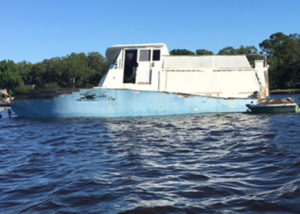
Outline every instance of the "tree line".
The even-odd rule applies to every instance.
[[[34,89],[55,88],[87,88],[92,87],[98,84],[100,79],[108,69],[109,65],[105,58],[100,53],[92,52],[87,54],[81,53],[73,53],[64,57],[57,57],[49,59],[33,64],[25,61],[18,63],[14,63],[13,61],[9,60],[0,61],[0,88],[6,88],[12,94],[28,92]]]
[[[230,46],[222,49],[216,54],[219,55],[244,55],[246,54],[249,61],[252,66],[254,66],[254,60],[261,59],[265,58],[260,54],[255,46],[243,46],[243,45],[238,48],[234,48]],[[212,51],[204,49],[198,49],[194,52],[186,49],[174,49],[170,51],[171,56],[172,55],[199,55],[197,56],[204,55],[214,55],[214,53]]]
[[[106,59],[99,52],[92,52],[87,54],[81,53],[73,53],[64,57],[58,57],[47,59],[34,64],[25,61],[16,63],[11,60],[6,60],[0,61],[0,89],[7,88],[11,94],[23,93],[34,89],[49,88],[85,88],[95,86],[108,69],[109,65]],[[300,34],[292,34],[286,35],[282,33],[275,33],[259,44],[260,51],[254,46],[240,46],[239,48],[227,47],[223,48],[216,54],[221,55],[228,55],[247,54],[248,59],[253,66],[254,59],[262,59],[266,57],[269,65],[269,72],[271,88],[278,89],[295,88],[300,81]],[[213,55],[213,51],[202,49],[198,49],[194,52],[186,49],[174,49],[170,51],[170,55]]]

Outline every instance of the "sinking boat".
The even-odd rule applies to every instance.
[[[299,109],[299,107],[297,103],[295,103],[294,99],[290,98],[285,98],[287,99],[268,99],[259,101],[257,104],[247,104],[246,106],[249,108],[250,112],[250,113],[259,114],[267,114],[286,113],[293,113],[300,112]]]
[[[256,103],[258,99],[267,97],[269,93],[268,86],[268,67],[263,60],[257,60],[252,68],[245,55],[231,56],[170,56],[166,44],[155,44],[122,45],[110,47],[106,52],[106,57],[111,65],[107,73],[100,81],[99,86],[89,89],[79,89],[68,91],[60,90],[50,93],[38,92],[33,96],[18,96],[11,105],[12,109],[19,117],[40,118],[95,117],[122,117],[170,115],[230,112],[247,112],[246,104]]]

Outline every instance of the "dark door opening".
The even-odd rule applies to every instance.
[[[135,83],[136,79],[136,75],[137,59],[137,50],[126,50],[125,53],[125,63],[124,74],[123,83]]]

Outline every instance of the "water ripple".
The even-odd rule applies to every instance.
[[[5,118],[0,120],[0,213],[6,213],[134,213],[297,213],[300,209],[300,145],[299,136],[300,114],[266,115],[226,114],[209,114],[192,116],[111,119],[92,119],[31,120],[15,118]]]

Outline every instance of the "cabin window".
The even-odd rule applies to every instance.
[[[153,55],[152,60],[155,61],[159,61],[160,59],[160,50],[153,50]]]
[[[151,54],[150,50],[140,50],[139,61],[150,61],[150,52]]]

